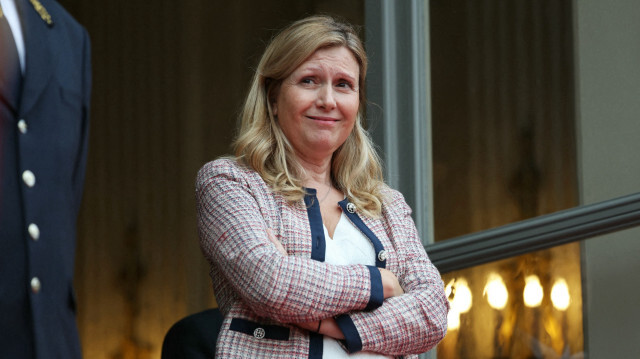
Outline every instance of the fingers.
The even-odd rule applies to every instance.
[[[273,232],[270,228],[267,228],[266,231],[269,239],[275,244],[277,241],[277,240]]]
[[[284,255],[288,255],[288,254],[285,249],[282,245],[277,239],[273,232],[270,228],[267,228],[267,234],[270,241],[275,245],[279,252],[283,254]]]
[[[396,276],[390,271],[386,269],[382,268],[378,268],[381,274],[383,289],[384,294],[383,295],[385,299],[391,297],[398,296],[404,294],[404,291],[401,286]]]
[[[345,338],[341,328],[337,325],[336,321],[332,318],[326,318],[320,321],[316,321],[300,323],[294,324],[301,328],[337,339],[341,340]]]

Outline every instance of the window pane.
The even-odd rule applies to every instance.
[[[571,207],[577,204],[572,26],[570,0],[514,0],[506,1],[484,0],[431,0],[430,5],[430,25],[432,96],[432,125],[435,240],[441,240],[494,227]]]
[[[560,358],[582,358],[583,338],[579,242],[449,273],[443,275],[451,304],[448,334],[437,348],[438,358]]]
[[[573,46],[571,0],[508,0],[430,0],[429,11],[432,106],[432,128],[435,240],[440,241],[577,206],[573,59]],[[579,243],[568,245],[445,274],[445,283],[453,290],[449,332],[438,348],[438,358],[548,358],[582,356],[583,346]]]

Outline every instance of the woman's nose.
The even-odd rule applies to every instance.
[[[332,86],[328,85],[323,85],[319,90],[317,101],[317,106],[330,110],[336,107],[336,103],[334,95]]]

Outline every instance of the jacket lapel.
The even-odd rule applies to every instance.
[[[20,68],[20,64],[18,50],[15,42],[13,33],[8,21],[7,16],[4,9],[0,5],[0,65],[2,68],[0,75],[0,101],[4,102],[12,111],[18,111],[19,101],[22,92],[21,88],[22,84],[22,74]]]
[[[27,114],[36,103],[51,78],[53,71],[53,60],[49,42],[47,39],[50,29],[30,3],[26,0],[18,0],[17,3],[22,16],[22,24],[24,32],[25,42],[25,58],[26,64],[22,90],[21,105],[21,114]]]

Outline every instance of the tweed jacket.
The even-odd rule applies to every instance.
[[[441,277],[428,258],[420,241],[408,206],[399,192],[385,187],[381,219],[359,216],[357,208],[346,200],[339,203],[347,217],[371,240],[377,253],[376,266],[355,265],[339,266],[323,263],[325,242],[319,206],[314,189],[307,189],[305,200],[294,204],[288,203],[280,194],[274,193],[256,172],[228,159],[219,159],[203,166],[198,173],[196,188],[200,242],[201,248],[209,263],[214,292],[224,318],[217,344],[217,358],[256,358],[261,357],[302,358],[322,358],[322,336],[297,327],[295,323],[311,321],[334,317],[345,335],[344,345],[349,352],[366,351],[410,358],[435,346],[445,335],[449,307]],[[377,266],[387,268],[397,276],[406,294],[384,300],[380,274]],[[287,250],[288,256],[283,256],[267,238],[268,227]]]

